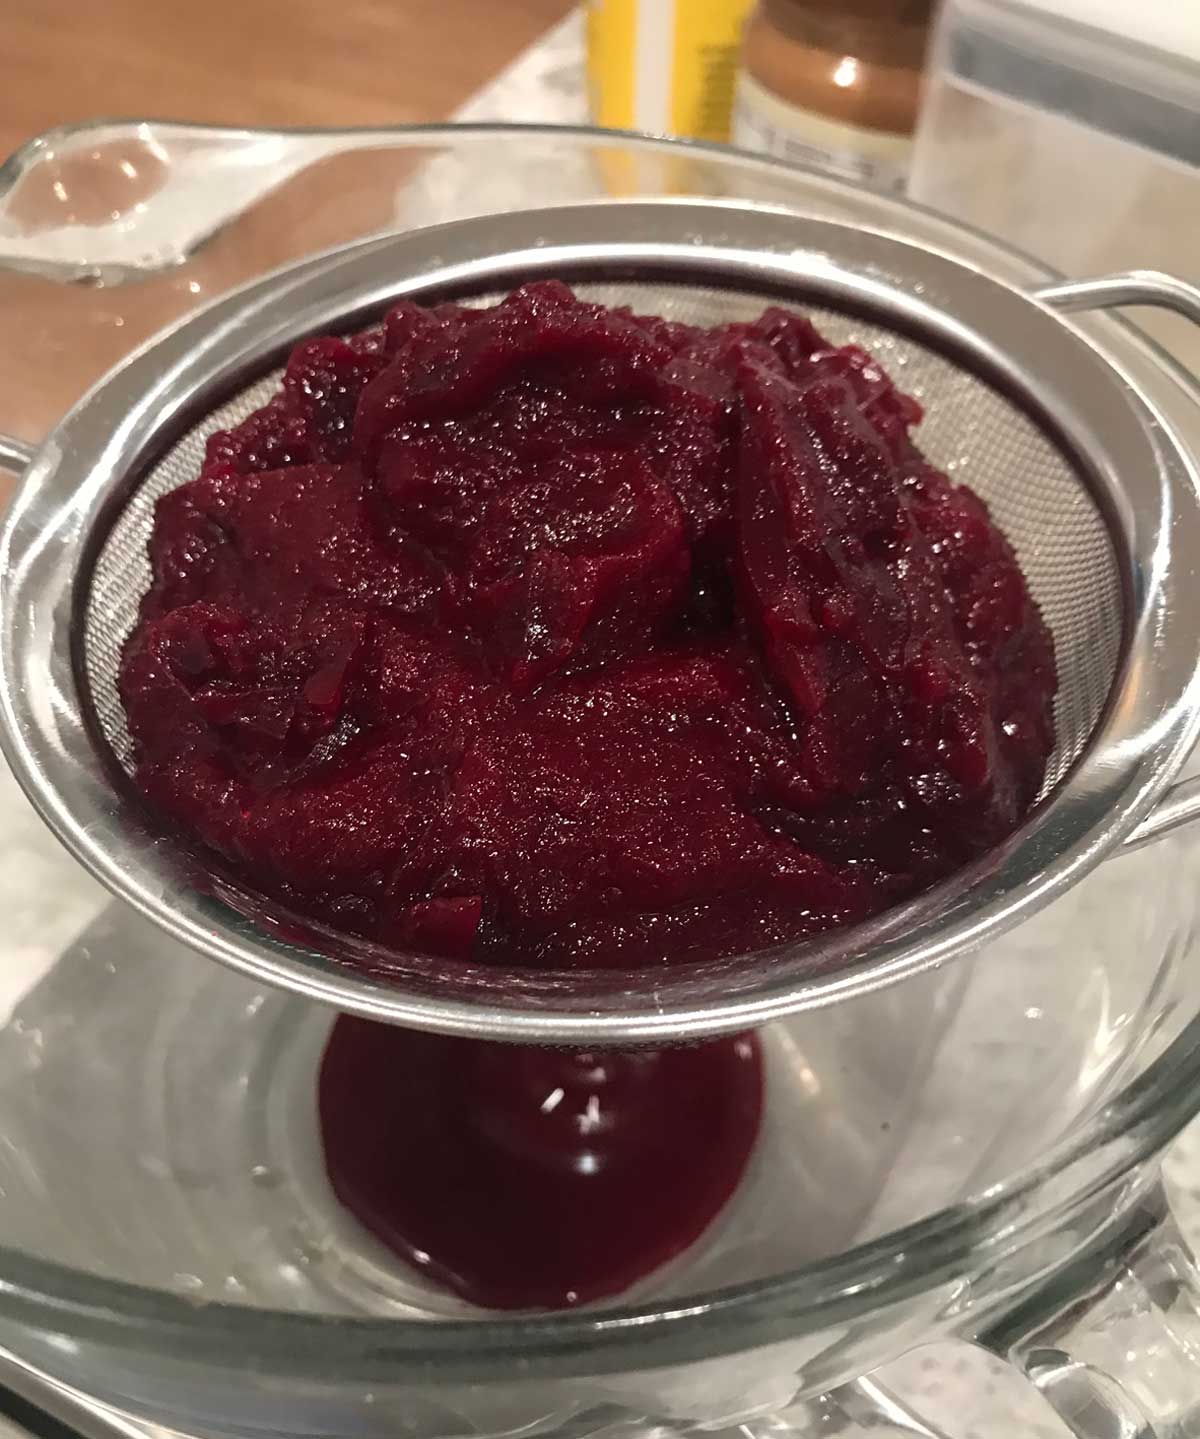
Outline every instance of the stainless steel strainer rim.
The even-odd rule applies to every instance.
[[[659,200],[578,206],[469,221],[359,245],[256,283],[177,327],[130,358],[78,405],[41,447],[2,534],[0,737],[19,779],[59,837],[110,888],[188,944],[261,980],[369,1017],[448,1032],[547,1042],[615,1042],[727,1031],[859,993],[936,963],[1012,925],[1085,873],[1147,813],[1192,746],[1200,701],[1186,615],[1196,612],[1200,581],[1173,556],[1200,546],[1200,525],[1191,463],[1098,354],[1060,319],[1022,293],[905,241],[761,207]],[[171,845],[147,830],[111,785],[80,702],[79,634],[81,587],[98,532],[123,486],[195,414],[266,365],[297,337],[363,319],[400,294],[496,289],[537,274],[568,278],[628,273],[633,266],[878,310],[960,352],[1044,408],[1125,528],[1130,652],[1097,749],[1086,754],[1053,798],[999,854],[903,909],[806,947],[804,970],[781,960],[751,982],[738,966],[636,975],[617,993],[510,974],[511,986],[426,975],[405,985],[380,981],[269,936],[193,888]]]

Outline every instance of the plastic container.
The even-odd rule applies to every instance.
[[[1165,269],[1195,282],[1200,276],[1200,5],[1170,0],[1124,3],[1119,0],[1041,0],[1036,4],[997,0],[946,0],[932,48],[910,184],[912,197],[1008,240],[1071,276],[1135,267]],[[1139,312],[1135,318],[1193,372],[1200,371],[1200,345],[1195,330],[1172,316]]]

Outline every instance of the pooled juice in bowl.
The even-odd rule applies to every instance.
[[[317,1100],[327,1169],[335,1196],[371,1232],[424,1276],[477,1305],[495,1309],[548,1309],[581,1305],[616,1294],[681,1253],[701,1237],[737,1189],[757,1137],[764,1094],[759,1042],[753,1033],[698,1045],[622,1052],[572,1052],[408,1033],[345,1015],[336,1022],[322,1062]]]
[[[1053,743],[1054,649],[1011,548],[979,499],[928,464],[911,438],[922,412],[860,348],[828,344],[802,315],[768,308],[757,321],[704,329],[580,301],[560,283],[527,285],[492,307],[396,305],[378,326],[348,338],[313,338],[293,351],[277,395],[233,430],[212,434],[199,476],[159,500],[150,547],[153,577],[119,675],[142,793],[162,819],[218,854],[251,887],[333,927],[403,950],[497,966],[639,970],[748,953],[866,917],[942,878],[1013,831],[1038,792]],[[355,1094],[378,1095],[386,1064],[363,1028],[341,1020],[323,1070],[322,1114],[336,1191]],[[692,1236],[735,1184],[750,1143],[715,1147],[709,1159],[732,1180],[680,1204],[680,1235]],[[446,1058],[440,1041],[388,1033],[397,1081],[420,1086]],[[638,1268],[613,1258],[609,1278],[555,1279],[562,1294],[610,1292]],[[427,1127],[409,1130],[408,1166],[452,1164]],[[680,1246],[654,1237],[634,1246],[646,1268]],[[679,1064],[662,1056],[637,1082],[667,1085]],[[342,1198],[362,1212],[367,1185],[343,1178]],[[438,1124],[466,1123],[466,1101],[453,1121],[439,1080]]]

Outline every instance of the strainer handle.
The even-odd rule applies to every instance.
[[[20,477],[33,458],[35,451],[35,447],[19,439],[0,432],[0,469],[6,469]]]
[[[1040,287],[1032,292],[1032,299],[1067,312],[1135,306],[1146,306],[1170,310],[1200,326],[1200,288],[1172,275],[1151,270],[1136,270],[1096,278],[1066,281]]]
[[[1144,306],[1166,309],[1200,326],[1200,287],[1166,273],[1148,270],[1137,270],[1100,277],[1059,282],[1032,290],[1032,299],[1066,312]],[[1123,842],[1126,850],[1139,848],[1200,817],[1200,776],[1177,782],[1154,809]]]
[[[1138,849],[1167,835],[1175,830],[1200,818],[1200,776],[1194,776],[1174,784],[1151,812],[1132,831],[1124,840],[1121,852]]]

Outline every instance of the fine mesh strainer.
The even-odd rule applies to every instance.
[[[902,240],[763,208],[665,201],[575,206],[472,220],[366,243],[295,267],[224,299],[136,352],[74,408],[32,459],[0,540],[3,745],[20,781],[58,836],[113,891],[196,949],[268,982],[379,1020],[498,1039],[581,1043],[681,1037],[732,1030],[876,987],[979,943],[1024,918],[1082,875],[1118,843],[1149,839],[1200,811],[1200,797],[1184,785],[1161,797],[1192,746],[1200,720],[1195,616],[1200,614],[1200,525],[1196,465],[1147,404],[1055,310],[1076,303],[1168,303],[1200,319],[1200,295],[1166,276],[1080,283],[1029,296]],[[197,474],[207,434],[236,423],[274,392],[283,355],[305,335],[362,327],[399,297],[486,303],[528,279],[562,278],[585,297],[706,325],[754,317],[768,301],[802,307],[829,337],[868,348],[927,409],[917,440],[933,462],[974,487],[1012,542],[1055,641],[1058,661],[1057,742],[1038,806],[1010,841],[930,892],[873,920],[798,945],[712,963],[633,973],[505,971],[385,951],[281,912],[157,831],[129,785],[132,755],[115,681],[119,655],[150,577],[145,548],[156,499]]]

